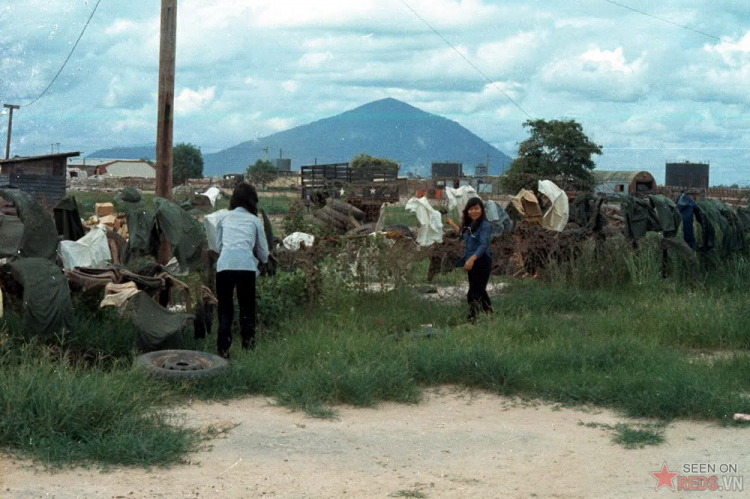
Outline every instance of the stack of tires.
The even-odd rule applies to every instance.
[[[336,230],[342,233],[352,229],[358,228],[365,217],[365,213],[353,206],[343,201],[334,199],[328,199],[326,205],[322,208],[314,212],[314,216]]]

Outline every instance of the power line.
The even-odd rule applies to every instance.
[[[628,6],[617,2],[612,0],[603,0],[609,3],[632,11],[641,14],[685,29],[719,41],[721,41],[720,38],[715,36],[674,22],[648,13]]]
[[[441,34],[411,7],[405,0],[400,1],[419,18],[423,22],[453,50],[460,56],[474,69],[499,91],[512,103],[529,118],[532,119],[534,118],[526,111],[493,81],[483,72],[466,57]]]
[[[67,63],[71,57],[73,53],[81,39],[93,16],[96,11],[101,0],[98,0],[96,4],[84,26],[79,36],[67,57],[62,65],[60,69],[49,84],[39,96],[27,104],[22,107],[27,107],[31,105],[40,99],[49,89],[56,80],[61,73]]]

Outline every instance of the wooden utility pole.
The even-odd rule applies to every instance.
[[[158,106],[158,118],[156,144],[156,196],[171,200],[173,159],[173,114],[176,51],[176,28],[177,0],[161,0],[161,19],[159,67]],[[171,254],[171,248],[163,233],[160,241],[159,262],[164,265],[169,261]]]
[[[9,159],[9,154],[11,137],[12,123],[13,110],[21,107],[17,105],[8,104],[4,104],[5,108],[9,109],[9,116],[7,136],[5,156],[5,159]]]

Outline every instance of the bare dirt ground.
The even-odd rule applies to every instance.
[[[665,444],[629,451],[611,442],[611,432],[579,424],[592,422],[612,425],[625,420],[610,411],[561,408],[553,405],[529,403],[478,392],[446,387],[426,392],[425,400],[417,405],[384,404],[372,409],[339,407],[337,420],[320,420],[276,406],[269,399],[254,397],[223,404],[194,403],[186,410],[187,424],[231,429],[207,443],[208,448],[190,456],[190,463],[167,469],[114,469],[104,472],[92,468],[53,473],[35,469],[0,455],[0,498],[235,498],[264,497],[293,498],[376,498],[399,497],[452,498],[553,498],[748,497],[749,483],[745,492],[655,492],[656,479],[650,475],[666,462],[671,471],[680,471],[684,463],[736,463],[746,482],[750,482],[750,431],[736,428],[724,428],[711,423],[679,422],[668,425]]]

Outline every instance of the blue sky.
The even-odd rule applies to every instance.
[[[338,113],[389,96],[454,120],[510,155],[527,135],[521,124],[528,118],[572,118],[581,122],[586,133],[605,148],[597,163],[601,169],[646,169],[663,182],[665,160],[710,161],[712,183],[750,183],[750,3],[746,0],[715,1],[679,0],[622,0],[625,5],[704,33],[699,33],[649,17],[604,0],[559,1],[405,0],[495,84],[490,84],[399,0],[319,1],[254,0],[178,0],[175,141],[193,142],[207,153]],[[46,153],[54,141],[63,150],[80,150],[87,154],[103,147],[154,143],[158,66],[159,2],[154,0],[102,1],[76,51],[53,86],[38,102],[14,112],[11,154]],[[0,0],[0,101],[23,105],[38,96],[58,71],[94,7],[96,0]],[[5,139],[8,115],[0,116],[0,138]],[[504,94],[510,96],[524,111],[512,104]]]

